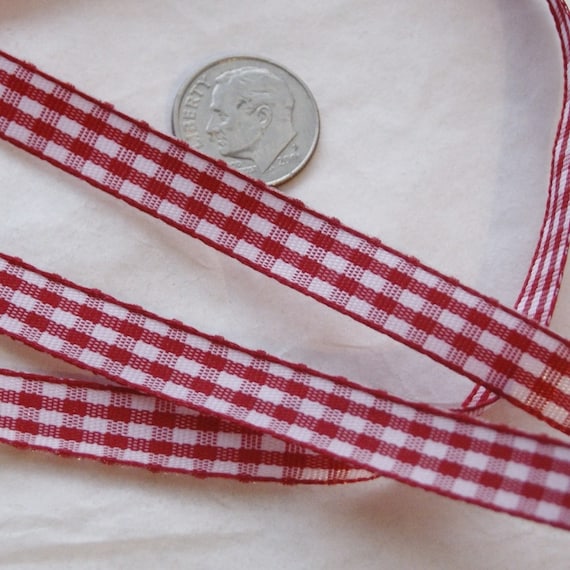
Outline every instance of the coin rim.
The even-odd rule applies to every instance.
[[[315,133],[304,158],[296,167],[286,174],[275,179],[267,181],[260,179],[264,184],[271,186],[277,186],[286,182],[298,174],[307,164],[312,157],[314,153],[320,137],[320,127],[321,123],[319,110],[314,96],[306,83],[293,73],[286,67],[277,63],[270,59],[258,56],[236,55],[220,58],[208,64],[196,69],[189,79],[183,82],[179,88],[174,99],[171,117],[171,125],[174,136],[181,140],[185,141],[179,130],[177,119],[180,112],[180,106],[185,93],[192,82],[198,77],[212,68],[223,63],[244,60],[253,60],[262,63],[268,63],[278,68],[290,76],[301,86],[308,96],[310,103],[314,110],[316,120],[315,129]],[[197,151],[211,158],[217,159],[201,151]],[[242,174],[238,169],[233,168]]]

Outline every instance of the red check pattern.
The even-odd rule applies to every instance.
[[[570,228],[570,193],[568,189],[568,145],[570,134],[570,100],[568,96],[568,87],[570,39],[568,8],[564,2],[549,0],[548,3],[558,31],[562,48],[564,83],[563,106],[553,150],[551,174],[544,218],[538,241],[530,268],[514,308],[519,312],[525,314],[544,325],[548,325],[554,310],[567,257]],[[481,405],[494,398],[486,388],[477,386],[465,403],[465,407]]]
[[[272,277],[416,349],[499,394],[563,430],[570,430],[570,396],[567,384],[570,371],[566,343],[528,319],[397,252],[307,208],[300,203],[234,173],[221,164],[191,151],[185,144],[162,135],[77,92],[72,88],[6,56],[0,59],[0,83],[3,97],[0,106],[0,131],[2,136],[98,187],[163,220]],[[533,397],[537,385],[544,397]]]
[[[119,302],[96,291],[80,288],[54,275],[44,274],[20,261],[3,255],[0,259],[0,332],[145,394],[150,394],[176,405],[195,409],[304,447],[371,474],[384,475],[463,500],[570,529],[570,446],[543,438],[533,437],[420,405],[405,402],[378,391],[367,390],[340,378],[335,378],[252,351]],[[111,393],[102,396],[111,400],[94,429],[83,392],[79,396],[81,415],[71,418],[71,427],[41,399],[45,396],[50,403],[55,389],[59,395],[59,410],[68,405],[68,387],[31,387],[15,409],[16,429],[23,430],[32,415],[38,413],[24,441],[45,423],[38,445],[44,444],[51,425],[62,426],[64,438],[86,439],[88,451],[94,434],[82,435],[86,425],[98,433],[111,418],[121,419],[123,428],[117,433],[110,428],[108,441],[126,449],[123,459],[132,463],[144,461],[140,432],[128,433],[128,422],[141,423],[140,413],[127,405],[117,410]],[[239,461],[232,461],[228,447],[233,447],[222,434],[207,452],[226,459],[213,461],[211,473],[239,476]],[[282,474],[283,465],[251,465],[250,477],[268,478]],[[158,438],[153,451],[174,452],[176,439],[164,443]],[[181,469],[182,461],[176,452],[168,460]],[[200,457],[189,459],[190,467],[204,465]],[[19,422],[19,413],[27,419]]]
[[[570,455],[565,444],[526,435],[401,400],[213,338],[44,273],[8,256],[0,256],[0,330],[16,339],[130,387],[138,392],[73,385],[4,373],[16,388],[0,388],[7,411],[0,438],[17,444],[155,468],[256,479],[336,482],[381,474],[446,495],[569,529]],[[249,179],[89,97],[6,54],[0,54],[0,136],[274,278],[426,354],[561,429],[570,433],[570,345],[538,323],[379,243]],[[570,104],[565,90],[563,113],[553,155],[553,171],[545,220],[534,261],[516,308],[546,323],[553,308],[568,247],[567,139]],[[569,16],[563,1],[548,1],[561,37],[567,86]],[[142,414],[144,407],[170,405],[166,426],[160,413]],[[215,433],[197,419],[216,415]],[[485,401],[485,391],[472,395],[475,404]]]
[[[111,385],[105,386],[16,373],[0,370],[0,441],[20,447],[51,451],[59,454],[147,468],[151,470],[187,473],[200,477],[211,476],[231,477],[244,481],[278,481],[284,483],[324,483],[358,481],[371,478],[372,474],[361,469],[352,469],[342,462],[247,428],[173,404],[168,401]]]
[[[570,99],[568,95],[568,77],[570,70],[570,21],[567,4],[562,1],[548,0],[561,41],[563,61],[564,85],[563,106],[553,151],[551,174],[545,217],[531,267],[516,306],[517,310],[526,314],[544,324],[548,324],[553,312],[561,282],[567,256],[570,227],[569,209],[570,205],[570,194],[568,190],[569,167],[568,162],[570,130]]]

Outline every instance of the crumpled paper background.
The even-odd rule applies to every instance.
[[[545,202],[551,152],[561,101],[561,54],[546,3],[540,0],[401,0],[267,1],[99,0],[0,0],[0,48],[169,133],[171,105],[179,85],[197,68],[215,58],[235,54],[262,56],[287,66],[310,86],[321,111],[322,132],[316,154],[303,172],[282,187],[283,191],[509,304],[513,305],[532,255]],[[328,569],[503,569],[566,568],[570,534],[445,499],[386,480],[336,487],[288,487],[152,474],[143,471],[16,450],[0,447],[0,565],[4,568],[55,568]],[[456,403],[470,390],[470,383],[387,339],[259,275],[5,143],[0,143],[0,249],[83,284],[238,342],[408,397],[439,403]],[[0,364],[22,370],[86,375],[7,340],[0,340]],[[491,419],[542,432],[548,429],[501,402],[486,414]],[[570,336],[570,287],[564,284],[552,328]]]

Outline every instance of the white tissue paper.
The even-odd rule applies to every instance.
[[[264,57],[288,67],[310,87],[320,109],[322,131],[316,153],[304,170],[281,187],[282,191],[512,306],[524,279],[538,235],[546,199],[551,153],[562,97],[562,66],[557,34],[544,0],[396,0],[266,1],[101,0],[0,0],[0,48],[170,134],[171,108],[178,88],[193,72],[212,60],[232,54]],[[459,503],[387,480],[333,487],[251,484],[160,474],[0,446],[0,567],[5,568],[103,569],[132,568],[339,570],[344,569],[567,569],[569,535],[555,529]],[[407,397],[439,404],[457,403],[472,389],[469,382],[394,342],[274,282],[2,141],[0,145],[0,249],[72,280],[234,341]],[[85,377],[85,373],[9,341],[0,338],[0,367]],[[547,429],[501,401],[485,414],[490,419],[539,432]],[[552,327],[564,336],[570,336],[570,287],[564,283]]]

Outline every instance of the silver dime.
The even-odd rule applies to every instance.
[[[175,99],[173,110],[173,129],[176,136],[186,141],[194,148],[210,156],[224,160],[232,167],[255,178],[261,179],[270,185],[277,185],[286,181],[300,171],[310,158],[317,144],[319,133],[319,115],[315,100],[306,85],[285,68],[266,60],[253,57],[231,57],[216,61],[199,70],[182,86]]]

